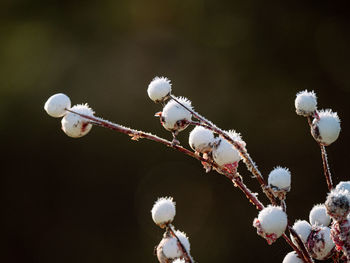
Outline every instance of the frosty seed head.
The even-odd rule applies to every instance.
[[[184,256],[184,254],[182,250],[182,248],[176,237],[172,236],[170,233],[166,233],[157,248],[157,256],[160,262],[169,262],[160,259],[174,259],[179,258]],[[178,237],[181,243],[184,247],[189,254],[190,248],[190,244],[188,239],[184,233],[180,231],[175,231],[176,236]]]
[[[214,144],[213,151],[213,158],[216,163],[220,166],[222,166],[240,161],[241,158],[239,153],[230,142],[223,138],[219,137]],[[232,130],[228,132],[229,136],[235,141],[236,141],[243,147],[245,147],[245,143],[241,138],[240,134],[236,132]]]
[[[161,122],[165,129],[166,129],[172,132],[178,132],[183,130],[188,126],[190,121],[191,121],[192,115],[190,112],[175,101],[174,100],[170,100],[165,106],[161,114]],[[189,109],[193,110],[192,109],[191,101],[183,97],[178,97],[177,99],[178,101]]]
[[[150,83],[147,90],[149,97],[156,103],[165,101],[169,96],[171,92],[171,85],[170,80],[165,77],[155,77]]]
[[[346,218],[350,211],[350,199],[349,192],[346,190],[341,190],[333,189],[328,195],[325,204],[326,209],[328,214],[337,221],[340,221]]]
[[[182,232],[178,230],[176,231],[175,232],[176,236],[178,237],[181,243],[189,254],[190,251],[190,243],[188,238],[186,234],[187,233]]]
[[[310,212],[309,216],[309,220],[312,225],[327,226],[330,224],[331,220],[330,216],[327,213],[327,212],[326,208],[324,204],[317,204],[319,205],[315,205]]]
[[[340,120],[336,112],[331,112],[333,111],[329,109],[327,110],[322,110],[318,112],[318,114],[319,118],[315,118],[313,121],[312,128],[312,134],[316,141],[317,141],[321,144],[327,146],[331,144],[335,141],[336,141],[340,133],[341,128],[340,124]]]
[[[288,253],[283,260],[283,262],[281,263],[301,263],[305,262],[303,260],[299,258],[298,254],[294,251],[289,253]]]
[[[295,103],[296,113],[299,115],[304,116],[306,117],[311,115],[316,111],[317,107],[317,100],[316,95],[313,90],[310,92],[306,90],[304,91],[298,92],[296,96]]]
[[[294,224],[292,228],[293,228],[303,242],[304,243],[306,243],[309,236],[311,232],[312,228],[310,224],[307,221],[303,220],[297,220]],[[291,238],[294,244],[297,245],[297,243],[293,236],[291,234]]]
[[[46,102],[44,106],[45,111],[51,116],[56,118],[64,116],[67,112],[66,113],[66,109],[69,109],[71,107],[71,103],[70,98],[66,95],[62,93],[58,93],[50,97]]]
[[[312,257],[318,260],[324,260],[328,258],[332,255],[333,247],[334,249],[335,245],[331,237],[331,232],[330,228],[327,227],[313,226],[312,230],[306,244],[306,246]]]
[[[193,150],[203,153],[211,151],[213,142],[214,142],[214,135],[212,131],[201,126],[196,126],[191,132],[189,136],[189,144]]]
[[[291,174],[290,172],[287,168],[283,168],[278,166],[271,171],[268,177],[268,183],[269,185],[273,190],[280,191],[280,190],[289,191],[291,186]]]
[[[345,191],[346,189],[350,194],[350,181],[341,181],[336,187],[337,190],[341,190]]]
[[[62,130],[69,136],[74,138],[78,138],[83,136],[85,135],[91,130],[92,126],[88,119],[86,119],[76,114],[71,112],[67,112],[67,114],[63,117],[61,122],[62,126]],[[75,112],[89,116],[93,116],[94,112],[88,105],[89,104],[79,104],[74,106],[69,110],[75,111]]]
[[[266,239],[269,244],[273,243],[273,242],[283,234],[287,226],[287,216],[285,212],[280,207],[269,205],[269,206],[260,211],[258,217],[254,221],[253,226],[257,228],[257,233]]]
[[[152,215],[152,218],[155,223],[161,227],[163,227],[167,224],[172,222],[176,213],[175,204],[172,197],[162,197],[157,200],[154,205],[151,211]]]

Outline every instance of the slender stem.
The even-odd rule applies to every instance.
[[[169,225],[168,223],[167,228],[170,232],[177,240],[177,241],[180,245],[182,252],[185,258],[185,261],[190,263],[194,263],[194,262],[190,254],[187,250],[184,245],[176,234],[174,227],[170,224]]]

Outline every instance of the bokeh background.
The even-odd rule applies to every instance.
[[[234,129],[241,132],[251,155],[265,176],[276,165],[288,166],[292,173],[292,190],[287,199],[289,220],[306,219],[313,204],[324,202],[327,191],[322,169],[319,148],[310,135],[306,120],[294,114],[294,99],[297,91],[308,89],[317,91],[320,108],[331,108],[339,113],[342,123],[342,132],[338,141],[327,149],[335,182],[348,179],[350,111],[348,103],[350,96],[350,30],[349,1],[282,1],[236,0],[232,1],[192,0],[139,1],[135,0],[66,1],[62,0],[2,0],[0,4],[0,70],[1,164],[2,225],[0,262],[67,263],[157,262],[152,250],[162,237],[162,231],[152,223],[150,212],[154,201],[161,196],[173,196],[177,204],[176,227],[188,233],[192,246],[192,254],[198,262],[280,262],[290,249],[282,239],[270,246],[257,234],[251,223],[258,212],[227,179],[213,172],[206,174],[198,162],[163,146],[148,141],[132,142],[127,136],[96,127],[86,136],[80,139],[69,138],[60,129],[60,120],[49,117],[42,109],[46,99],[54,93],[61,92],[68,94],[74,104],[88,102],[99,116],[171,139],[171,135],[162,128],[152,114],[162,109],[147,98],[146,87],[154,76],[166,76],[172,80],[174,93],[191,99],[196,109],[224,129]],[[240,169],[245,181],[254,192],[260,189],[242,164]],[[189,129],[178,137],[186,147]]]

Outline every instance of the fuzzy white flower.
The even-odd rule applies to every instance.
[[[316,95],[313,90],[310,92],[306,90],[298,93],[297,93],[295,101],[296,114],[304,116],[308,116],[312,115],[312,113],[316,111],[317,107],[317,100]]]
[[[186,234],[187,233],[182,232],[178,230],[176,231],[175,232],[176,236],[178,237],[182,245],[183,245],[187,252],[190,252],[190,243],[188,238]]]
[[[350,181],[341,181],[336,187],[337,190],[345,190],[343,191],[347,190],[350,194]]]
[[[44,106],[45,111],[51,116],[56,118],[64,116],[67,112],[66,113],[66,109],[69,109],[71,107],[71,103],[70,98],[66,95],[62,93],[57,93],[59,94],[52,95],[46,102]]]
[[[283,260],[283,262],[281,263],[303,263],[303,260],[299,258],[298,254],[294,251],[289,253],[288,253]]]
[[[281,190],[289,191],[291,186],[291,175],[290,171],[286,168],[283,168],[278,166],[271,171],[268,177],[268,183],[271,188],[278,191]]]
[[[349,191],[340,189],[333,189],[328,195],[325,204],[325,206],[327,210],[328,215],[329,215],[337,221],[340,221],[347,217],[350,211],[350,195]]]
[[[223,138],[217,138],[213,150],[213,158],[216,163],[220,166],[223,166],[227,164],[232,164],[232,163],[240,161],[241,158],[239,152],[235,149],[233,145]],[[245,147],[245,143],[242,139],[239,133],[234,132],[236,131],[230,130],[228,133],[231,138],[235,141],[236,141],[242,145],[242,147]]]
[[[283,211],[281,207],[280,207],[269,205],[269,206],[260,211],[258,216],[258,220],[262,229],[266,235],[267,235],[275,234],[277,239],[278,238],[284,233],[287,226],[287,216],[285,212]]]
[[[166,129],[173,132],[178,132],[183,130],[188,126],[190,121],[191,121],[192,114],[186,109],[174,100],[170,100],[165,106],[161,114],[161,122],[165,129]],[[178,97],[177,100],[183,105],[189,109],[193,110],[192,109],[191,101],[183,97]]]
[[[313,121],[313,127],[312,132],[313,136],[316,140],[317,141],[323,145],[327,146],[331,144],[335,141],[336,141],[340,133],[341,128],[340,124],[340,120],[336,112],[331,112],[333,111],[329,109],[327,110],[322,110],[318,112],[319,118],[315,118]]]
[[[312,228],[310,224],[307,221],[303,220],[297,220],[292,227],[304,243],[306,243],[307,240],[311,232]],[[294,244],[297,245],[297,243],[293,236],[291,234],[291,238]]]
[[[172,197],[169,197],[165,198],[159,198],[155,203],[151,211],[153,221],[158,225],[162,227],[166,224],[172,222],[176,213],[175,204]]]
[[[92,128],[92,124],[86,119],[76,114],[71,112],[67,112],[67,114],[63,117],[61,122],[62,126],[62,130],[69,136],[74,138],[78,138],[83,136],[87,134],[91,129]],[[94,112],[87,104],[79,104],[74,106],[69,110],[75,111],[75,112],[89,116],[93,116]]]
[[[330,224],[331,220],[330,216],[327,213],[326,207],[322,204],[317,204],[319,205],[315,205],[310,212],[309,216],[309,220],[312,225],[317,224],[315,225],[320,225],[327,226]]]
[[[150,83],[147,90],[149,96],[153,101],[157,102],[161,102],[167,99],[169,96],[171,92],[171,85],[170,80],[165,77],[155,77]]]
[[[315,227],[315,229],[313,229],[309,239],[306,245],[306,246],[311,253],[312,257],[318,260],[324,260],[330,257],[332,253],[331,253],[335,245],[331,237],[331,232],[330,228],[326,227]]]
[[[212,149],[212,145],[214,141],[214,135],[212,131],[201,126],[196,126],[191,132],[189,136],[189,144],[193,150],[203,153],[211,150]]]

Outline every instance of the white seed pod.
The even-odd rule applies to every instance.
[[[324,260],[330,257],[332,253],[332,251],[335,246],[335,245],[331,237],[331,232],[330,228],[326,227],[324,227],[314,226],[306,244],[307,249],[311,252],[312,257],[318,260]]]
[[[172,222],[176,213],[175,202],[174,202],[172,197],[165,197],[167,198],[162,197],[157,200],[154,205],[151,211],[152,214],[152,218],[155,223],[160,226],[163,227],[167,224]]]
[[[330,216],[327,213],[327,212],[326,208],[324,204],[317,204],[319,205],[315,205],[310,212],[309,216],[309,220],[312,225],[327,226],[330,224],[331,220]]]
[[[212,131],[201,126],[196,126],[191,132],[189,136],[189,144],[192,149],[198,152],[204,153],[207,152],[211,151],[214,140],[214,135]]]
[[[310,224],[307,221],[303,220],[297,220],[294,224],[292,228],[293,228],[303,242],[304,243],[306,243],[309,236],[311,232],[312,228]],[[297,245],[297,243],[293,236],[291,234],[291,238],[294,244]]]
[[[325,204],[325,206],[327,210],[328,215],[329,215],[337,221],[340,221],[347,217],[350,211],[350,195],[348,191],[333,189],[328,195]]]
[[[159,244],[157,248],[157,256],[160,262],[168,262],[167,259],[174,259],[182,256],[182,252],[181,247],[180,247],[176,238],[171,236],[165,236]],[[163,259],[165,258],[166,260]]]
[[[214,160],[219,166],[223,166],[227,164],[231,164],[237,162],[241,160],[241,157],[239,153],[230,142],[223,138],[217,138],[217,139],[213,148],[213,158]],[[234,132],[236,131],[230,130],[228,133],[231,138],[235,141],[236,141],[243,147],[245,147],[245,143],[242,139],[239,133]]]
[[[331,144],[336,141],[339,136],[341,128],[340,124],[340,120],[336,112],[331,112],[333,111],[329,109],[327,110],[322,110],[318,112],[318,114],[319,118],[315,118],[313,121],[312,128],[312,134],[316,141],[317,141],[321,144],[327,146]]]
[[[62,130],[69,136],[74,138],[78,138],[83,136],[85,135],[91,130],[92,126],[88,119],[86,119],[76,114],[71,112],[67,112],[67,114],[63,117],[61,122],[62,126]],[[75,112],[89,116],[93,116],[94,112],[87,104],[79,104],[74,106],[69,110],[75,111]]]
[[[189,254],[190,251],[190,243],[188,238],[186,234],[187,233],[185,233],[181,231],[177,230],[178,231],[175,231],[176,236],[178,237],[181,243]]]
[[[336,187],[337,190],[345,190],[343,191],[347,190],[350,194],[350,181],[341,181]]]
[[[62,93],[58,93],[50,97],[46,102],[44,106],[45,111],[51,116],[56,118],[64,116],[67,112],[66,109],[68,109],[71,107],[71,103],[70,98],[66,95]]]
[[[291,175],[290,171],[286,168],[283,168],[278,166],[271,171],[268,177],[268,183],[271,188],[275,190],[280,191],[278,190],[290,191],[291,183]]]
[[[168,98],[171,92],[171,85],[170,80],[165,77],[155,77],[150,83],[147,90],[149,96],[154,102],[159,103],[157,102],[162,102]]]
[[[184,259],[183,259],[182,259],[179,258],[175,260],[171,263],[186,263]]]
[[[288,253],[283,260],[283,262],[281,263],[303,263],[303,260],[299,258],[298,254],[294,251],[289,253]]]
[[[310,92],[306,90],[298,93],[297,93],[295,101],[296,114],[303,116],[309,116],[313,114],[316,111],[317,107],[317,100],[316,95],[313,90]]]
[[[284,233],[287,226],[287,214],[283,211],[281,207],[279,207],[270,205],[265,208],[259,212],[258,219],[262,228],[266,235],[267,234],[275,234],[277,238],[281,236]]]
[[[161,122],[164,128],[167,130],[174,132],[178,132],[183,130],[188,126],[190,121],[191,121],[192,115],[189,111],[175,101],[174,100],[170,100],[165,106],[163,109],[161,116]],[[177,99],[180,103],[186,107],[191,110],[193,109],[190,101],[187,99],[183,97],[178,97]]]

